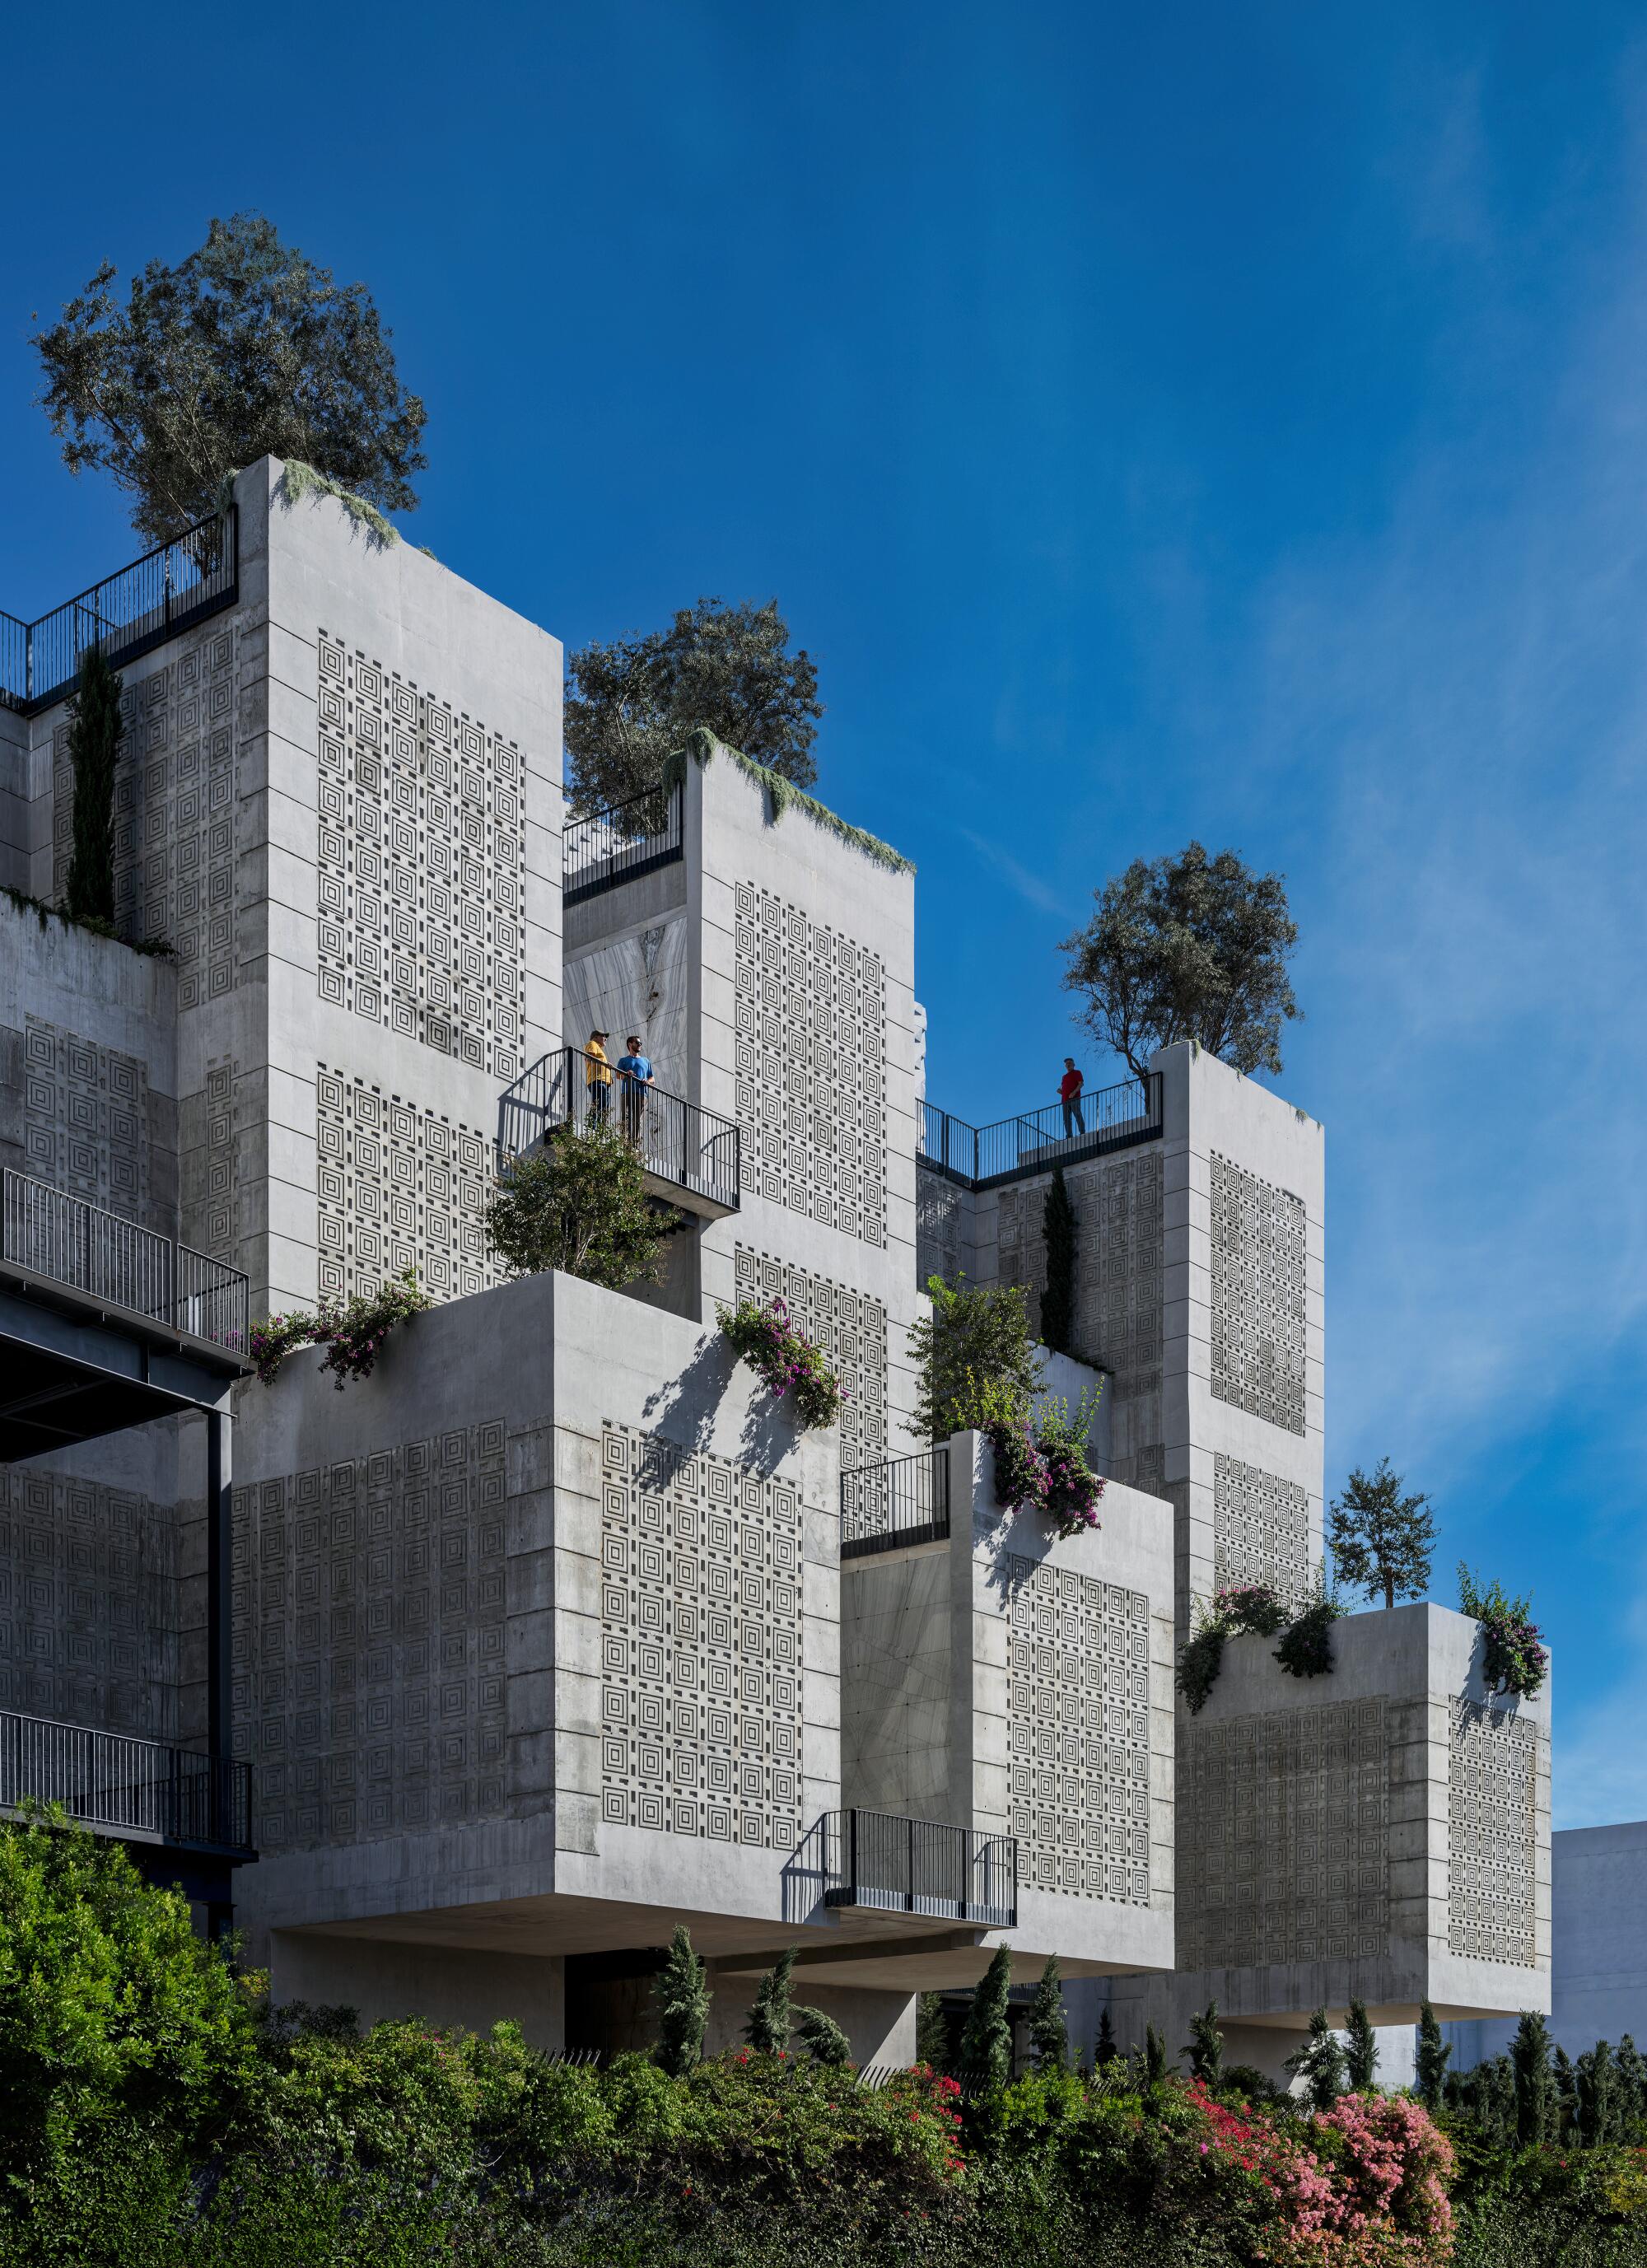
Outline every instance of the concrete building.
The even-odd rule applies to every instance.
[[[1084,2036],[1107,1998],[1124,2034],[1218,1997],[1253,2060],[1283,2054],[1314,2007],[1358,1993],[1394,2024],[1423,1996],[1460,2019],[1540,2004],[1548,1971],[1548,1716],[1481,1691],[1472,1625],[1428,1607],[1341,1624],[1332,1677],[1284,1680],[1258,1640],[1238,1641],[1201,1716],[1174,1700],[1173,1653],[1216,1588],[1261,1581],[1299,1607],[1321,1567],[1324,1136],[1305,1114],[1188,1046],[1163,1050],[1146,1078],[974,1129],[928,1102],[908,862],[698,733],[658,790],[620,812],[568,816],[562,794],[559,645],[419,552],[380,545],[333,497],[294,497],[269,460],[239,476],[232,510],[39,624],[0,622],[0,883],[40,902],[61,895],[73,836],[67,701],[79,651],[96,634],[123,678],[115,942],[0,901],[0,1803],[50,1793],[243,1928],[281,1994],[480,2023],[512,2013],[542,2042],[610,2050],[646,2038],[658,1947],[685,1918],[716,1979],[714,2039],[732,2036],[756,1974],[783,1945],[866,2059],[910,2054],[915,1992],[969,1988],[1003,1940],[1025,1985],[1055,1952]],[[1092,1447],[1108,1476],[1101,1531],[1070,1539],[999,1507],[982,1440],[917,1444],[908,1342],[930,1271],[1046,1289],[1045,1200],[1062,1171],[1077,1213],[1077,1355],[1048,1366],[1055,1391],[1104,1384]],[[674,1226],[663,1281],[612,1292],[560,1274],[506,1281],[483,1225],[495,1166],[591,1110],[616,1112]],[[366,1291],[411,1267],[437,1301],[342,1395],[309,1352],[268,1386],[248,1375],[249,1318]],[[839,1426],[805,1434],[726,1347],[715,1315],[738,1298],[783,1301],[847,1389]],[[638,1035],[656,1072],[643,1105],[590,1084],[591,1035]]]

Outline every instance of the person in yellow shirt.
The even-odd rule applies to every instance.
[[[604,1125],[607,1123],[614,1073],[603,1046],[608,1034],[598,1028],[592,1031],[585,1052],[585,1073],[589,1120],[592,1124]]]

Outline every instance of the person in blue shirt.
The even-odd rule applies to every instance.
[[[621,1101],[624,1130],[632,1141],[639,1142],[644,1114],[646,1088],[653,1082],[653,1066],[643,1052],[641,1036],[630,1034],[626,1040],[627,1052],[619,1059],[616,1068],[621,1085]]]

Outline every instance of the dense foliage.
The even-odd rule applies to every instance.
[[[559,1270],[611,1290],[658,1278],[673,1219],[651,1203],[645,1188],[643,1164],[634,1145],[609,1126],[569,1121],[551,1129],[540,1146],[513,1160],[500,1174],[485,1215],[491,1248],[518,1274]]]
[[[250,1328],[250,1352],[261,1382],[270,1385],[278,1374],[287,1355],[304,1344],[325,1347],[321,1369],[333,1373],[335,1385],[340,1392],[349,1380],[369,1378],[391,1332],[435,1304],[419,1283],[415,1267],[387,1280],[375,1292],[357,1293],[342,1301],[323,1300],[313,1314],[294,1311],[256,1320]]]
[[[702,727],[781,778],[805,788],[817,777],[812,750],[823,706],[817,697],[817,671],[805,651],[789,652],[790,631],[776,601],[728,604],[717,598],[700,598],[694,607],[677,611],[668,630],[586,645],[568,657],[564,731],[570,799],[578,814],[625,804],[654,790],[671,756],[695,729]]]
[[[1134,863],[1095,893],[1096,910],[1087,924],[1062,944],[1069,962],[1063,983],[1084,998],[1083,1021],[1141,1078],[1155,1049],[1180,1041],[1194,1041],[1241,1072],[1281,1071],[1280,1035],[1283,1020],[1300,1015],[1285,968],[1298,939],[1281,874],[1254,873],[1231,850],[1211,856],[1194,841],[1177,857]]]
[[[70,469],[102,468],[132,499],[133,526],[152,543],[170,540],[216,510],[226,478],[266,454],[299,460],[383,510],[415,508],[411,476],[426,464],[419,443],[427,416],[421,400],[400,387],[389,336],[364,284],[337,286],[331,274],[280,240],[274,225],[255,212],[210,222],[206,242],[173,269],[153,260],[132,280],[124,308],[111,290],[116,269],[107,261],[54,326],[35,335],[44,381],[40,398]]]
[[[908,1334],[908,1350],[915,1377],[915,1401],[909,1428],[934,1445],[977,1421],[981,1394],[994,1397],[993,1406],[1003,1411],[1026,1407],[1041,1386],[1042,1357],[1029,1335],[1026,1292],[1011,1284],[971,1286],[961,1276],[953,1285],[934,1274],[925,1287],[931,1304],[931,1313],[916,1322]]]
[[[1318,1645],[1318,1627],[1321,1615],[1336,1616],[1339,1609],[1320,1597],[1296,1617],[1273,1588],[1263,1584],[1230,1587],[1217,1592],[1210,1603],[1198,1602],[1192,1632],[1179,1653],[1175,1683],[1193,1713],[1198,1713],[1213,1690],[1221,1669],[1227,1638],[1245,1631],[1266,1637],[1282,1633],[1275,1658],[1290,1668]],[[1330,1651],[1322,1668],[1332,1667]],[[1294,1674],[1312,1674],[1301,1668]]]
[[[1489,1690],[1518,1697],[1533,1698],[1541,1687],[1548,1670],[1549,1655],[1541,1642],[1541,1631],[1531,1619],[1529,1598],[1508,1596],[1496,1580],[1484,1590],[1462,1562],[1459,1568],[1461,1612],[1479,1622],[1482,1631],[1485,1679]]]
[[[787,1304],[781,1297],[775,1297],[767,1308],[749,1300],[719,1311],[717,1327],[740,1359],[757,1373],[775,1399],[788,1399],[801,1431],[828,1426],[837,1421],[842,1397],[841,1384],[820,1350],[791,1322]]]
[[[64,894],[64,911],[70,919],[112,929],[114,916],[114,818],[115,773],[124,728],[121,710],[121,680],[100,652],[92,646],[83,654],[69,723],[68,752],[73,779],[72,850]]]
[[[1404,1493],[1404,1481],[1385,1457],[1370,1476],[1358,1467],[1351,1471],[1342,1491],[1328,1508],[1327,1536],[1339,1580],[1391,1609],[1398,1598],[1423,1598],[1429,1587],[1436,1528],[1426,1493]]]
[[[1075,1329],[1077,1224],[1062,1167],[1055,1166],[1043,1204],[1043,1233],[1047,1277],[1040,1301],[1040,1331],[1043,1344],[1054,1352],[1074,1354],[1073,1337]]]

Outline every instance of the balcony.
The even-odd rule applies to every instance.
[[[504,1166],[537,1145],[552,1129],[573,1120],[584,1125],[608,1125],[626,1135],[639,1152],[648,1194],[706,1218],[719,1219],[739,1210],[740,1139],[738,1125],[653,1086],[642,1087],[614,1072],[609,1086],[592,1078],[597,1062],[580,1049],[564,1048],[540,1057],[501,1098],[497,1144],[500,1164]]]
[[[242,1859],[252,1859],[251,1766],[229,1757],[195,1753],[149,1740],[0,1711],[0,1809],[12,1810],[27,1802],[58,1804],[76,1822],[126,1837]]]
[[[232,1380],[247,1369],[248,1284],[243,1273],[31,1176],[0,1169],[0,1462],[27,1458],[159,1417],[219,1406]]]
[[[1011,1929],[1017,1926],[1018,1846],[1015,1837],[983,1833],[942,1822],[854,1808],[828,1814],[823,1819],[826,1883],[826,1905],[958,1920],[985,1928]]]
[[[1162,1132],[1162,1075],[1151,1074],[1083,1094],[1068,1110],[1060,1101],[977,1129],[925,1102],[917,1165],[975,1191],[1048,1173],[1052,1169],[1159,1138]]]
[[[126,663],[236,601],[238,595],[238,512],[232,504],[224,513],[211,516],[32,623],[0,613],[0,706],[32,715],[65,696],[75,683],[83,653],[95,646],[114,666]]]
[[[946,1445],[841,1473],[840,1480],[842,1524],[840,1554],[842,1561],[946,1539],[950,1533],[949,1455]]]
[[[660,788],[598,814],[567,821],[562,849],[563,902],[567,908],[683,858],[683,792],[679,782],[672,788]]]

